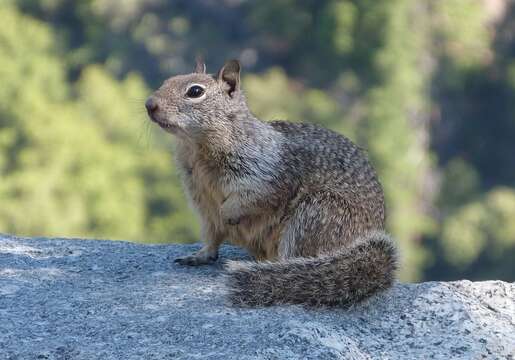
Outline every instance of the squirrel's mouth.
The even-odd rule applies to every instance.
[[[172,133],[176,133],[178,130],[178,126],[174,125],[175,124],[166,123],[158,121],[155,121],[162,129],[168,132]]]
[[[152,122],[156,123],[158,125],[163,129],[167,131],[174,132],[177,128],[177,126],[173,124],[163,121],[157,118],[152,114],[149,115],[151,116],[149,116]]]
[[[159,122],[156,123],[162,128],[165,129],[169,129],[173,127],[175,127],[171,124]]]

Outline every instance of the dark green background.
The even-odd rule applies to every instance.
[[[143,105],[146,96],[168,76],[191,71],[196,54],[205,55],[209,72],[215,72],[227,58],[239,58],[244,66],[243,84],[253,110],[261,118],[312,121],[342,132],[367,149],[378,170],[387,195],[390,231],[399,242],[403,252],[403,280],[459,279],[515,279],[515,7],[508,1],[435,0],[249,1],[82,0],[2,0],[0,10],[0,231],[13,234],[126,239],[141,242],[191,242],[199,239],[197,223],[184,198],[172,159],[172,140],[147,121]]]

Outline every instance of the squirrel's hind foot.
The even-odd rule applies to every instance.
[[[174,262],[181,265],[194,266],[206,265],[214,262],[218,259],[218,254],[213,254],[200,251],[184,257],[175,258]]]

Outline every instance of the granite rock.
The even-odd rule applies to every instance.
[[[222,247],[219,264],[194,268],[173,264],[174,258],[198,249],[200,245],[145,245],[126,242],[70,239],[21,238],[0,234],[0,359],[483,359],[515,359],[515,284],[498,281],[472,282],[468,281],[397,284],[390,290],[350,309],[312,309],[299,306],[280,306],[265,308],[245,309],[228,306],[224,299],[223,259],[246,259],[245,253],[231,246]]]

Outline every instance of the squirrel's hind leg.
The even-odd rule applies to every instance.
[[[316,257],[342,248],[349,244],[352,239],[353,223],[356,219],[352,217],[352,210],[347,202],[339,196],[328,193],[316,193],[307,195],[299,201],[293,213],[285,227],[279,246],[278,257],[284,259],[298,257]]]

